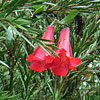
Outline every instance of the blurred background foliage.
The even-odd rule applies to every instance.
[[[100,100],[100,25],[100,0],[0,0],[0,100]],[[55,39],[55,45],[57,44],[60,34],[60,30],[66,26],[70,27],[70,40],[74,57],[78,57],[82,59],[82,63],[77,67],[77,71],[74,72],[70,70],[67,76],[62,77],[54,75],[49,69],[43,72],[36,72],[29,69],[30,62],[29,64],[26,60],[28,54],[32,54],[37,45],[40,45],[46,52],[47,50],[46,44],[40,41],[43,33],[45,32],[48,25],[54,25],[55,27],[54,35]],[[52,47],[57,48],[53,45],[48,45]],[[54,51],[51,52],[54,53]]]

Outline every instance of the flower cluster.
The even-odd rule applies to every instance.
[[[29,55],[27,59],[27,61],[32,62],[30,66],[30,69],[36,71],[43,71],[47,69],[48,67],[51,71],[52,69],[52,71],[55,75],[64,76],[68,73],[69,69],[69,68],[73,70],[74,71],[76,71],[76,68],[75,68],[79,63],[80,65],[81,59],[79,58],[74,58],[72,55],[72,51],[70,43],[69,34],[70,36],[70,31],[68,27],[66,28],[61,30],[61,32],[58,45],[56,46],[60,49],[56,49],[55,52],[59,55],[57,56],[53,55],[53,56],[48,55],[39,45],[34,52],[32,53],[34,54]],[[54,26],[47,26],[47,32],[45,32],[42,38],[45,39],[54,40],[53,34],[54,32]]]

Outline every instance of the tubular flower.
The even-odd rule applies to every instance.
[[[48,61],[45,60],[45,57],[48,55],[39,45],[33,53],[34,53],[28,56],[27,61],[28,61],[33,63],[31,63],[30,68],[31,70],[34,70],[34,71],[44,71],[46,68],[45,66],[47,63],[50,63],[50,60]],[[48,39],[48,40],[53,40],[55,38],[53,37],[53,33],[54,33],[54,26],[47,26],[47,32],[44,33],[42,39]],[[49,58],[50,59],[50,58]],[[52,59],[52,58],[51,58]],[[52,61],[52,60],[51,61]]]
[[[69,68],[75,71],[76,71],[75,65],[76,67],[81,61],[81,59],[79,58],[73,58],[72,53],[70,42],[69,35],[70,32],[68,27],[66,28],[61,30],[61,34],[59,39],[59,43],[58,43],[57,47],[61,49],[59,50],[55,50],[55,51],[58,55],[60,57],[54,56],[54,58],[51,64],[50,63],[48,67],[52,70],[55,75],[63,76],[67,74],[69,70]]]

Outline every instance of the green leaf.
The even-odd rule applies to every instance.
[[[7,64],[0,60],[0,64],[4,65],[5,67],[10,68]]]
[[[0,100],[7,100],[8,98],[8,96],[3,95],[5,96],[0,96]]]
[[[16,33],[20,36],[29,44],[34,48],[34,46],[26,37],[16,30],[16,28],[15,28],[10,24],[9,24]]]
[[[48,50],[58,57],[59,57],[55,51],[51,49],[46,47]]]
[[[6,39],[6,38],[2,36],[1,38],[0,36],[0,39]]]
[[[24,19],[20,18],[14,21],[14,22],[20,25],[30,25],[31,21],[29,20]]]
[[[8,91],[0,91],[0,100],[14,100],[20,95],[14,95],[10,96],[8,95]]]
[[[66,16],[61,20],[61,24],[70,24],[71,22],[78,13],[80,11],[76,10],[71,10],[68,16]]]
[[[23,30],[27,31],[27,29],[22,26],[18,24],[16,24],[16,28],[17,27]]]
[[[13,95],[9,97],[8,96],[8,100],[16,100],[17,97],[18,99],[19,95]]]
[[[45,6],[43,5],[41,6],[37,9],[35,10],[34,15],[35,15],[43,11],[44,11]]]
[[[6,17],[14,11],[18,6],[27,2],[27,0],[22,1],[24,0],[11,0],[11,2],[6,5],[5,8],[10,8],[6,10]]]
[[[9,94],[8,93],[8,91],[0,91],[0,96],[3,95]]]

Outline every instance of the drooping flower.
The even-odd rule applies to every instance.
[[[70,32],[68,27],[66,28],[61,30],[61,32],[58,45],[56,46],[61,49],[59,50],[55,50],[55,51],[58,55],[60,57],[54,56],[54,58],[51,64],[49,64],[49,68],[53,71],[54,74],[58,75],[63,76],[67,74],[69,70],[69,68],[75,71],[76,70],[75,66],[77,66],[81,61],[81,59],[79,58],[73,58],[72,53],[70,42],[69,35]]]
[[[43,71],[47,68],[44,66],[48,63],[50,63],[50,61],[47,61],[46,63],[45,57],[48,55],[39,45],[34,52],[32,53],[34,54],[29,55],[27,59],[27,61],[32,62],[30,66],[30,69],[36,71]],[[52,39],[54,39],[53,35],[54,31],[54,26],[47,26],[47,32],[44,33],[42,39],[54,40]],[[52,43],[52,42],[51,41],[51,43]],[[50,59],[50,58],[49,57],[49,59]]]

